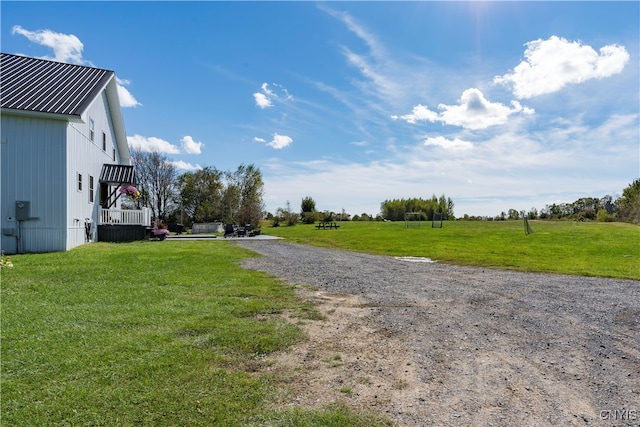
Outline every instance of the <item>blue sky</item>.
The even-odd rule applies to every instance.
[[[589,196],[617,195],[640,175],[639,2],[107,2],[1,2],[1,51],[115,70],[121,87],[120,98],[129,144],[136,149],[161,151],[183,171],[208,166],[234,171],[241,163],[259,166],[265,181],[265,204],[271,213],[288,202],[297,210],[303,197],[312,196],[319,210],[377,214],[382,200],[446,194],[455,202],[455,215],[497,215],[509,209],[526,210]]]

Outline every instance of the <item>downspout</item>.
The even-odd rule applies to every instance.
[[[21,254],[22,253],[20,250],[21,235],[22,231],[21,226],[22,220],[17,220],[17,232],[15,237],[16,239],[16,252],[17,254]]]

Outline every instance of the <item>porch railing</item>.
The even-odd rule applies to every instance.
[[[119,225],[140,225],[150,227],[151,225],[151,209],[145,207],[139,210],[123,209],[100,209],[100,224],[102,225],[106,224]]]

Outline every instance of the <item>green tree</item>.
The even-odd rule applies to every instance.
[[[278,217],[277,224],[279,225],[282,220],[289,226],[295,225],[298,221],[299,215],[291,210],[291,206],[289,200],[286,203],[286,208],[278,208],[276,213],[276,217]]]
[[[619,217],[621,221],[628,222],[636,224],[640,224],[640,179],[635,179],[629,186],[624,189],[621,197],[616,202],[619,213]]]
[[[412,212],[418,212],[425,213],[421,220],[432,220],[434,212],[439,212],[443,214],[443,219],[454,219],[454,211],[453,213],[454,204],[452,200],[443,194],[439,198],[434,195],[429,199],[416,198],[387,200],[381,203],[381,210],[382,216],[386,219],[394,221],[403,221],[405,217],[405,213]]]
[[[236,223],[242,225],[249,224],[254,228],[259,228],[264,209],[263,197],[264,193],[264,184],[260,170],[253,164],[246,166],[242,163],[234,173],[228,174],[229,180],[229,187],[234,187],[230,190],[234,194],[230,198],[230,202],[237,203],[237,209],[233,217]]]
[[[445,220],[454,219],[455,219],[454,211],[455,205],[455,204],[451,198],[447,198],[447,206],[446,213],[444,217]]]
[[[226,224],[231,224],[236,223],[236,215],[240,206],[240,191],[237,185],[233,183],[227,182],[222,193],[221,204],[221,219]],[[225,172],[225,177],[228,178],[231,172]]]
[[[301,212],[315,212],[316,210],[316,203],[313,198],[312,198],[308,196],[303,198],[301,204]]]
[[[194,172],[187,172],[181,175],[178,179],[178,186],[180,194],[179,200],[183,211],[188,215],[192,222],[209,222],[222,219],[222,200],[224,185],[222,178],[224,173],[212,167],[206,167]]]
[[[617,209],[614,198],[610,195],[607,195],[600,199],[599,206],[607,212],[607,214],[612,214],[616,213]]]
[[[313,198],[309,197],[303,197],[301,204],[301,217],[303,222],[307,224],[312,224],[317,220],[316,203]]]
[[[515,209],[509,209],[508,212],[508,219],[511,220],[518,220],[520,217],[520,213]]]

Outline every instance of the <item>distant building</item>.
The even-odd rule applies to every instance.
[[[0,58],[0,197],[1,249],[7,254],[31,252],[65,251],[89,241],[98,240],[98,227],[107,217],[120,224],[124,217],[120,209],[121,193],[117,190],[126,184],[136,184],[117,92],[115,73],[108,70],[1,53]],[[150,218],[137,216],[134,223],[150,226]]]

